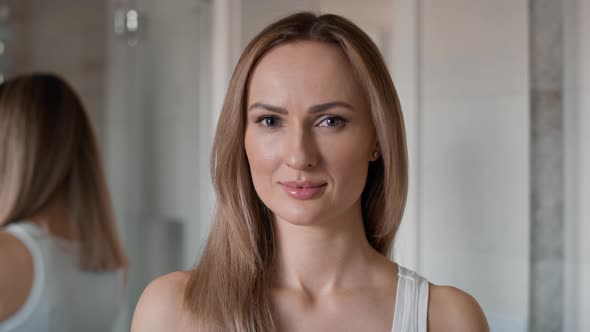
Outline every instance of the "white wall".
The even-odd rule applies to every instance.
[[[590,151],[588,145],[590,138],[590,40],[588,36],[590,29],[590,0],[566,0],[564,11],[564,47],[565,69],[564,92],[565,124],[566,189],[565,194],[565,257],[566,261],[565,282],[565,308],[564,331],[586,331],[590,330],[590,296],[590,244],[587,239],[590,235]]]
[[[580,126],[579,130],[580,136],[579,142],[581,160],[580,165],[580,189],[579,198],[580,214],[579,216],[580,230],[579,234],[581,271],[579,281],[580,307],[580,327],[579,331],[590,331],[590,325],[590,286],[590,241],[587,240],[590,236],[590,126],[590,38],[587,37],[590,32],[590,0],[581,0],[581,7],[579,13],[580,30],[579,41],[581,45],[580,64],[580,72],[581,76],[580,89]]]
[[[580,331],[586,331],[590,330],[590,310],[590,241],[587,240],[590,238],[590,148],[588,144],[590,143],[590,40],[587,35],[590,31],[590,23],[588,19],[590,16],[590,1],[585,0],[580,15],[581,28],[580,41],[582,45],[581,62],[580,66],[582,78],[580,90],[580,137],[579,141],[581,161],[580,164],[580,189],[579,198],[580,214],[578,219],[580,224],[579,241],[581,245],[579,250],[580,256],[581,268],[579,288],[580,294],[580,310],[581,314],[580,327]]]
[[[579,140],[580,136],[580,116],[579,112],[580,100],[580,36],[578,15],[579,9],[578,0],[566,0],[564,4],[564,83],[564,135],[565,149],[564,153],[565,161],[564,208],[564,248],[565,260],[564,283],[564,331],[579,331],[580,309],[579,279],[581,271],[580,267],[579,240],[579,221],[580,209],[578,197],[580,190],[580,166],[581,160]]]
[[[590,283],[590,243],[588,239],[590,235],[590,79],[590,40],[587,36],[590,32],[590,0],[568,0],[566,4],[565,30],[566,62],[565,93],[566,129],[566,161],[568,166],[566,170],[566,212],[566,260],[567,264],[566,275],[566,308],[566,330],[590,331]]]
[[[399,33],[394,33],[394,79],[398,70],[402,70],[397,84],[403,104],[406,98],[412,106],[406,109],[410,132],[418,133],[413,138],[416,143],[409,152],[414,158],[415,204],[409,206],[415,208],[417,255],[418,270],[436,284],[450,284],[465,290],[475,296],[481,304],[494,330],[525,331],[527,322],[529,287],[529,157],[528,10],[526,1],[481,1],[451,0],[447,1],[423,0],[418,3],[399,0],[394,2],[395,16],[407,18],[395,24],[394,29],[409,31],[408,38],[417,33],[418,64],[415,70],[403,68],[403,61],[414,55],[403,48],[413,45]],[[416,17],[414,22],[407,22],[408,17]]]
[[[409,184],[407,202],[403,220],[395,240],[394,258],[396,262],[415,271],[419,271],[420,247],[418,232],[421,208],[419,197],[421,160],[420,147],[421,138],[420,83],[421,62],[420,57],[420,10],[417,0],[393,0],[391,9],[392,19],[390,54],[390,71],[399,96],[404,117],[409,163]]]
[[[580,331],[586,331],[590,330],[590,310],[590,241],[587,240],[590,238],[590,148],[588,144],[590,143],[590,40],[587,35],[590,31],[590,0],[581,0],[581,7],[579,13],[580,30],[579,41],[581,45],[580,64],[581,81],[580,84],[580,106],[579,110],[580,114],[580,138],[579,142],[581,159],[580,168],[580,195],[579,199],[580,211],[579,221],[580,223],[579,242],[581,245],[580,250],[581,268],[579,288],[580,294]]]

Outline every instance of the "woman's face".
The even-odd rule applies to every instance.
[[[319,42],[299,41],[278,46],[270,50],[261,60],[252,73],[247,97],[245,147],[255,189],[262,201],[274,214],[277,219],[300,225],[309,225],[336,218],[355,209],[360,210],[360,197],[365,185],[369,162],[375,159],[373,154],[377,149],[376,135],[366,98],[349,62],[341,50],[335,46]]]

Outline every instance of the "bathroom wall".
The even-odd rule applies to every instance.
[[[480,302],[494,331],[525,331],[528,317],[529,253],[529,151],[528,14],[526,1],[416,1],[394,0],[393,60],[392,73],[399,90],[407,125],[411,165],[410,194],[405,228],[397,240],[406,244],[400,248],[401,261],[418,270],[436,284],[449,284],[468,291]]]
[[[588,283],[590,279],[590,244],[588,240],[590,233],[590,161],[590,82],[590,40],[587,35],[590,30],[590,0],[566,0],[564,10],[564,62],[565,66],[564,83],[565,173],[565,227],[564,231],[565,257],[565,302],[564,331],[590,331],[590,317],[586,313],[590,312],[590,287]]]
[[[9,64],[6,76],[33,71],[48,71],[58,73],[71,83],[81,97],[91,116],[101,141],[103,137],[105,86],[105,59],[106,35],[105,19],[107,12],[107,2],[90,0],[54,0],[50,1],[38,0],[10,0],[5,2],[9,10],[8,22],[9,34],[6,43],[6,54]]]

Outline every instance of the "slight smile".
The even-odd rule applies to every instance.
[[[291,197],[298,200],[309,200],[314,198],[318,196],[324,189],[328,183],[299,182],[293,181],[279,183],[282,185],[284,191]]]

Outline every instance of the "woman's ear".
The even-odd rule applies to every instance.
[[[381,155],[379,146],[378,141],[375,145],[373,152],[372,152],[370,161],[374,161],[378,160]]]
[[[374,151],[372,155],[371,161],[375,161],[379,159],[380,155],[380,152],[378,151]]]

